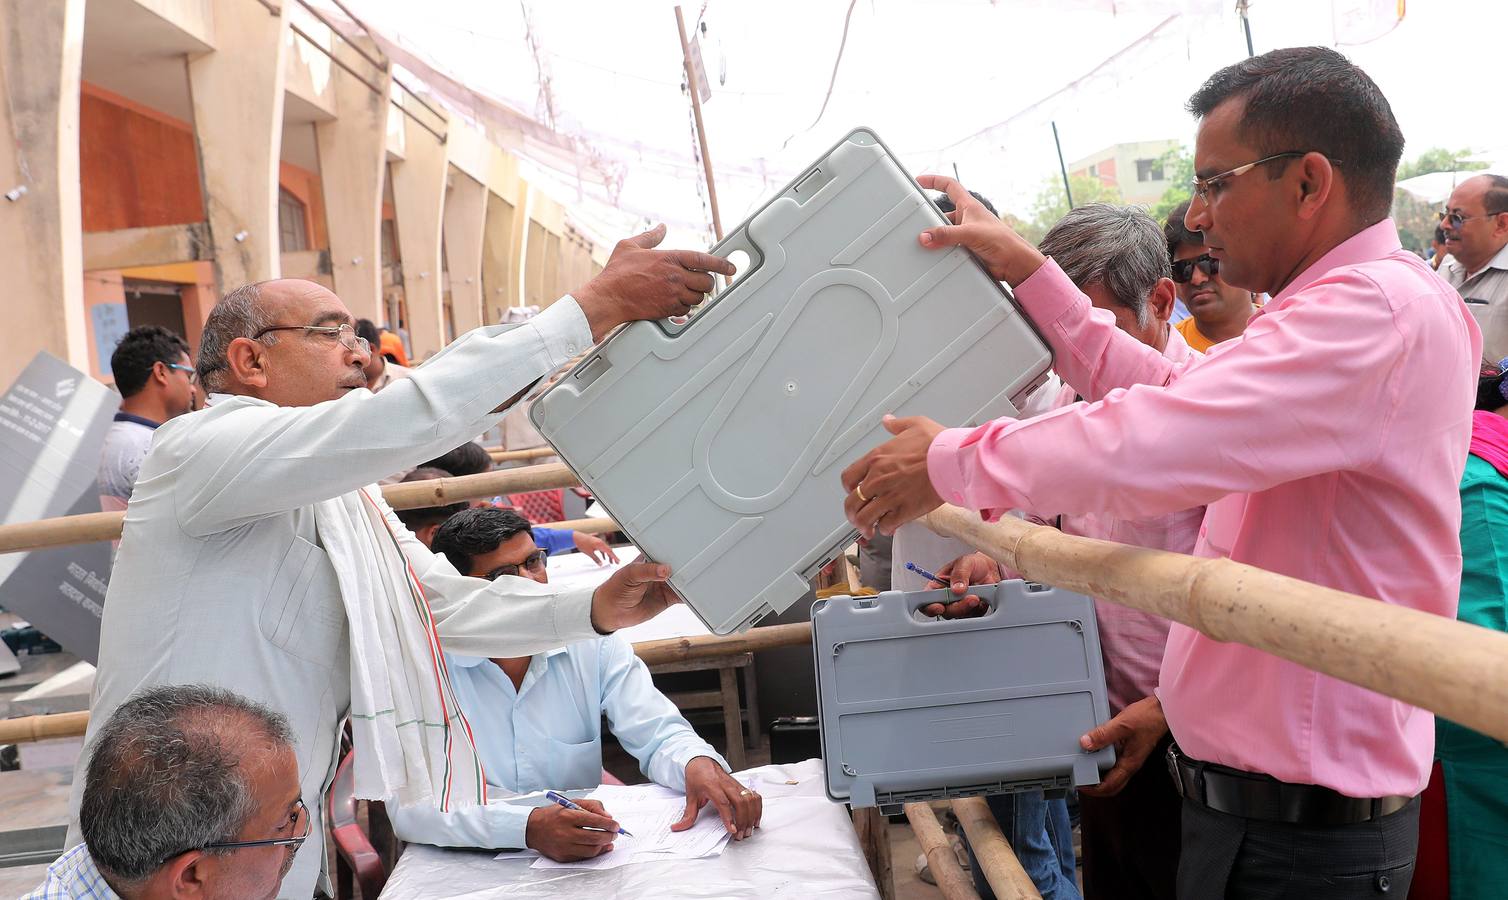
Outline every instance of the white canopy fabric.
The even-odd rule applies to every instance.
[[[689,29],[705,23],[700,39],[713,96],[703,109],[723,224],[729,230],[849,129],[862,124],[874,128],[913,172],[957,173],[1004,210],[1025,214],[1036,195],[1059,171],[1050,126],[1056,121],[1069,163],[1118,142],[1175,138],[1191,146],[1195,123],[1181,106],[1208,74],[1247,55],[1241,21],[1227,0],[688,0],[682,5]],[[345,0],[402,65],[524,160],[527,176],[602,234],[618,235],[655,220],[669,223],[674,243],[693,246],[710,242],[710,218],[683,78],[672,3],[667,0],[426,0]],[[1469,110],[1441,93],[1433,66],[1447,47],[1459,83],[1489,83],[1495,30],[1468,26],[1496,14],[1497,0],[1411,6],[1404,17],[1398,0],[1261,0],[1250,5],[1255,51],[1300,44],[1339,45],[1383,86],[1414,150],[1435,146],[1479,148],[1508,145],[1508,121]]]

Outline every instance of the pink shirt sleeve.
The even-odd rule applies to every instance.
[[[1125,518],[1161,515],[1211,502],[1229,493],[1258,491],[1305,476],[1364,466],[1379,454],[1393,410],[1402,342],[1396,327],[1379,327],[1378,317],[1391,322],[1392,313],[1371,281],[1356,275],[1323,279],[1251,321],[1244,337],[1220,346],[1208,356],[1178,366],[1115,329],[1110,313],[1096,311],[1051,262],[1022,285],[1023,302],[1053,343],[1059,372],[1087,396],[1105,392],[1098,402],[1078,404],[1028,421],[1000,419],[973,429],[950,429],[937,436],[928,453],[931,482],[946,501],[993,515],[1010,508],[1077,515],[1098,511]]]
[[[1060,377],[1086,400],[1098,400],[1111,390],[1139,384],[1165,385],[1176,379],[1183,370],[1201,358],[1196,354],[1179,364],[1120,330],[1111,312],[1094,308],[1089,300],[1067,277],[1053,260],[1049,260],[1016,288],[1015,295],[1054,351],[1054,368]]]

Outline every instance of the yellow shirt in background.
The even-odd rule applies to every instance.
[[[1204,353],[1216,343],[1200,332],[1193,317],[1189,317],[1178,323],[1174,327],[1183,337],[1189,346],[1200,353]]]

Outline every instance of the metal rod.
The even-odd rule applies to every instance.
[[[1249,57],[1255,57],[1251,30],[1249,20],[1249,7],[1248,0],[1237,0],[1237,11],[1241,20],[1242,24]]]
[[[370,55],[362,48],[351,41],[327,18],[305,0],[296,0],[299,4],[332,32],[371,64],[380,70],[387,71],[387,63],[377,59]],[[338,6],[349,16],[350,12],[336,0]]]
[[[1066,168],[1055,120],[1051,124],[1056,148],[1066,196],[1069,207],[1073,209],[1074,207],[1069,178]]]
[[[442,144],[447,143],[447,136],[439,132],[429,125],[395,98],[390,98],[390,102],[402,112],[422,128],[431,133]],[[394,81],[396,84],[396,77]]]
[[[443,120],[447,120],[447,116],[441,111],[424,100],[424,98],[410,88],[394,75],[393,81],[404,91],[411,96],[423,106],[437,117]]]
[[[706,179],[710,207],[716,239],[721,242],[723,236],[712,166],[705,131],[699,94],[699,82],[690,54],[690,46],[684,27],[684,20],[680,5],[674,7],[678,30],[683,53],[683,67],[687,78],[693,113]]]
[[[383,96],[385,92],[313,38],[291,21],[288,26],[295,34],[302,38],[315,49],[326,56],[337,66],[365,85],[376,95]]]
[[[268,10],[271,15],[276,16],[280,16],[282,12],[280,7],[266,0],[255,0],[261,5]]]

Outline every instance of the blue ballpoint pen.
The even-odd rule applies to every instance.
[[[552,790],[545,791],[545,797],[549,800],[565,808],[580,811],[586,811],[578,804],[563,794]],[[632,837],[634,836],[620,826],[617,833],[626,836]]]
[[[906,562],[905,569],[913,572],[927,579],[932,582],[947,584],[946,580],[918,566],[913,562]]]

